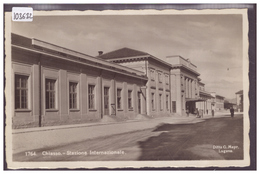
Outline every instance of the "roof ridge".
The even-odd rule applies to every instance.
[[[126,47],[123,48],[129,49],[135,51],[144,53],[150,55],[149,53],[142,51],[130,48]]]
[[[127,47],[123,47],[118,49],[102,54],[102,56],[107,54],[119,51],[125,49],[131,50],[144,53],[149,55],[149,53],[138,50]]]
[[[112,51],[102,54],[98,56],[97,57],[105,59],[110,59],[122,57],[122,58],[125,57],[142,56],[146,55],[150,55],[149,53],[141,51],[126,47],[122,47],[122,48]]]

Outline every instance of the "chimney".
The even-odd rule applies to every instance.
[[[99,55],[99,56],[103,54],[103,51],[98,51]]]

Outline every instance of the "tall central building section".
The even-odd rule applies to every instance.
[[[167,56],[164,60],[157,58],[153,56],[148,53],[128,48],[122,48],[114,51],[99,55],[98,57],[106,60],[110,62],[116,63],[126,67],[141,71],[147,76],[148,80],[145,86],[140,89],[145,100],[145,105],[142,106],[142,110],[141,114],[145,114],[151,116],[160,116],[170,114],[185,115],[188,111],[190,113],[194,113],[196,108],[196,102],[200,101],[199,81],[200,79],[198,78],[200,74],[197,71],[197,67],[188,60],[180,56]]]
[[[142,103],[141,108],[142,111],[141,114],[158,117],[163,116],[170,115],[170,92],[169,73],[172,66],[168,63],[145,52],[140,51],[128,48],[124,48],[99,55],[98,57],[111,62],[119,64],[123,66],[137,70],[142,72],[147,76],[148,80],[145,86],[141,87],[139,91],[144,98],[144,103]]]
[[[198,78],[200,74],[197,71],[197,67],[188,60],[190,59],[184,59],[183,57],[179,56],[167,56],[166,58],[166,62],[172,64],[172,67],[170,71],[171,101],[171,109],[173,113],[176,113],[180,115],[184,115],[186,112],[193,113],[195,112],[196,106],[196,102],[200,100],[199,95],[199,86],[198,84],[199,78]]]

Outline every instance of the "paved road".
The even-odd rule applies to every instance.
[[[219,118],[207,119],[203,122],[196,122],[202,119],[190,119],[188,122],[193,124],[184,123],[180,121],[179,124],[171,122],[163,122],[155,127],[151,127],[154,121],[148,122],[138,122],[145,128],[131,132],[122,132],[121,134],[107,135],[102,137],[85,140],[75,143],[60,145],[53,147],[44,147],[40,149],[32,150],[33,153],[25,152],[21,152],[14,154],[13,159],[15,161],[84,161],[107,160],[111,161],[116,160],[198,160],[239,159],[243,159],[243,119],[242,115],[236,115],[235,118],[225,117]],[[127,126],[123,124],[116,125],[110,125],[109,129],[103,131],[111,132],[112,131],[118,129],[118,126]],[[124,129],[130,129],[129,125]]]
[[[114,123],[104,123],[100,122],[96,123],[73,125],[55,126],[36,128],[23,129],[17,130],[13,130],[13,136],[12,134],[13,142],[13,153],[23,152],[23,151],[36,149],[41,148],[46,148],[60,145],[64,145],[77,142],[80,142],[84,140],[113,135],[135,131],[139,130],[143,130],[156,127],[160,124],[165,123],[174,123],[176,124],[184,122],[189,123],[197,122],[203,120],[193,117],[189,117],[173,116],[171,117],[165,117],[157,118],[146,120],[133,120],[124,122]]]

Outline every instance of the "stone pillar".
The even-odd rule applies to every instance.
[[[146,90],[147,90],[145,86],[143,87],[141,87],[140,91],[141,89],[141,114],[145,114],[146,116],[147,112],[146,106],[147,108],[146,103],[148,102],[146,96]]]
[[[176,113],[182,115],[182,108],[183,110],[182,105],[183,105],[182,100],[181,84],[181,76],[180,74],[176,74],[176,95],[175,93],[176,97]],[[175,89],[170,89],[173,90]]]
[[[204,113],[206,113],[206,101],[204,101]]]
[[[96,108],[98,112],[98,116],[99,114],[100,118],[103,118],[103,97],[102,92],[103,94],[102,83],[102,77],[100,76],[101,77],[97,77],[97,84],[95,88],[96,88],[96,99],[95,97],[96,102],[95,105],[96,103]]]
[[[185,78],[185,97],[188,98],[189,98],[189,87],[188,78]]]
[[[162,100],[164,100],[162,102],[163,112],[167,112],[166,107],[167,109],[166,104],[166,88],[167,87],[163,86]]]
[[[146,103],[147,115],[151,115],[151,106],[152,108],[151,103],[151,96],[149,84],[146,88]]]
[[[110,97],[111,99],[110,103],[111,101],[111,106],[108,107],[112,109],[110,109],[110,114],[112,115],[116,115],[116,90],[115,81],[113,78],[111,81],[111,87],[110,92],[111,90],[110,95],[111,93]]]
[[[124,113],[127,113],[128,111],[128,94],[127,83],[125,82],[123,82],[123,94],[122,92],[123,96],[124,104],[123,105]]]
[[[192,80],[192,98],[195,98],[195,82],[196,81]]]
[[[137,94],[138,96],[137,92],[137,88],[136,84],[133,85],[132,96],[132,105],[135,115],[139,114],[138,113],[138,101]]]
[[[67,78],[67,71],[65,70],[60,70],[59,73],[60,80],[59,81],[59,99],[60,97],[59,105],[61,106],[59,106],[61,117],[64,115],[68,115],[68,91],[67,87],[68,89]]]
[[[87,86],[87,79],[86,74],[81,73],[80,76],[80,85],[79,90],[80,88],[79,96],[79,100],[81,115],[83,115],[87,113],[87,107],[88,109],[87,102],[88,95]]]
[[[38,120],[39,116],[39,107],[42,107],[40,106],[39,105],[39,65],[36,64],[32,66],[32,77],[30,77],[34,80],[31,80],[32,86],[32,109],[31,107],[33,116],[34,121]],[[13,105],[15,103],[14,101]],[[29,98],[30,94],[28,97]]]
[[[189,98],[192,98],[192,84],[191,80],[192,82],[191,78],[189,81]]]

